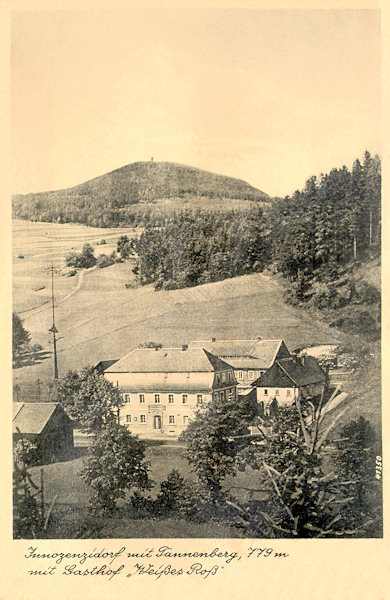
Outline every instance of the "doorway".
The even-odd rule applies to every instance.
[[[157,415],[155,416],[154,417],[154,429],[161,429],[162,427],[162,421],[161,416]]]

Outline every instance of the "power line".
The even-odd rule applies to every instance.
[[[53,342],[54,364],[54,380],[58,379],[58,366],[57,357],[56,338],[56,334],[58,331],[55,325],[55,316],[54,293],[54,266],[52,262],[52,266],[48,269],[51,273],[52,301],[52,327],[48,330],[53,336]]]

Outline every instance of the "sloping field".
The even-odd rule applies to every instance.
[[[108,229],[93,228],[82,225],[73,224],[35,223],[28,221],[14,220],[13,225],[13,246],[12,250],[13,266],[13,310],[20,313],[42,305],[48,302],[50,298],[50,279],[48,273],[48,268],[52,263],[56,269],[62,269],[65,265],[65,255],[72,250],[79,252],[87,241],[94,246],[103,239],[108,243],[95,247],[95,255],[103,254],[110,254],[116,247],[117,239],[123,234],[130,236],[134,235],[134,230],[126,228]],[[56,277],[56,293],[58,300],[72,291],[77,286],[77,277]]]
[[[80,289],[63,302],[59,302],[56,309],[56,324],[59,331],[58,354],[60,376],[70,368],[77,369],[86,364],[94,364],[104,359],[119,358],[141,343],[155,341],[167,346],[178,346],[193,339],[226,338],[283,338],[291,349],[306,343],[338,343],[344,340],[344,335],[315,320],[311,320],[303,310],[286,305],[283,300],[281,286],[260,273],[186,289],[155,292],[152,286],[126,288],[125,283],[134,282],[130,264],[115,264],[105,269],[86,272]],[[46,350],[51,351],[49,329],[51,325],[51,311],[49,305],[44,305],[41,310],[25,318],[24,325],[31,333],[33,342],[41,344]],[[15,383],[47,379],[52,377],[52,361],[50,358],[40,363],[15,370]]]

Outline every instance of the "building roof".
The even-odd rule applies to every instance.
[[[194,341],[190,342],[189,347],[192,348],[203,347],[213,354],[226,360],[236,368],[248,368],[267,369],[271,367],[282,347],[286,356],[290,355],[282,339],[272,340],[267,340],[253,339],[251,340],[212,340]]]
[[[161,373],[135,373],[131,374],[131,380],[120,384],[120,391],[122,393],[180,393],[209,393],[213,390],[214,376],[214,372],[204,373],[198,373],[190,372],[188,377],[183,373],[179,379],[177,373],[167,373],[166,375]],[[112,378],[116,374],[111,374]]]
[[[102,360],[97,363],[94,367],[94,369],[97,373],[102,374],[107,369],[119,360],[117,359],[110,359],[108,360]]]
[[[163,348],[159,349],[149,348],[136,348],[128,354],[108,368],[104,373],[158,373],[199,372],[211,372],[223,370],[228,370],[232,368],[229,364],[202,348],[189,348],[185,350],[181,348]]]
[[[325,374],[316,360],[312,357],[305,357],[302,359],[291,358],[278,359],[273,366],[265,373],[255,381],[252,385],[256,387],[301,387],[316,383],[324,382],[326,378]]]
[[[58,403],[52,402],[24,402],[26,403],[15,402],[13,408],[13,433],[17,433],[17,427],[21,433],[30,434],[37,434],[41,433],[59,405]]]

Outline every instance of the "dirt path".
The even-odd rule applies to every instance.
[[[55,305],[61,304],[68,300],[78,292],[79,292],[83,284],[85,275],[91,272],[96,270],[96,266],[89,269],[81,270],[78,275],[77,282],[76,286],[74,287],[72,291],[62,298],[55,300]],[[26,321],[31,317],[45,310],[51,306],[50,300],[48,300],[38,307],[26,311],[22,311],[18,314],[22,315],[23,320]]]

